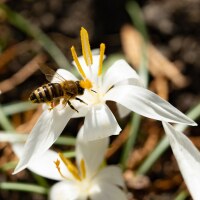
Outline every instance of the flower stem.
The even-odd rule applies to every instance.
[[[165,135],[154,150],[153,151],[144,161],[140,166],[138,169],[136,173],[139,174],[144,174],[148,172],[148,171],[156,161],[165,151],[169,146],[169,142],[167,136]],[[198,104],[188,112],[187,116],[193,120],[196,120],[199,116],[200,118],[200,103]],[[176,125],[175,126],[176,130],[181,131],[183,131],[189,126],[185,124],[178,124]]]
[[[76,141],[77,140],[73,137],[67,136],[68,137],[64,136],[61,136],[56,140],[55,144],[60,145],[75,145]]]
[[[141,10],[137,2],[135,1],[129,1],[126,6],[126,9],[130,16],[134,25],[141,35],[143,40],[141,50],[141,60],[139,70],[139,74],[144,83],[144,86],[147,87],[148,85],[148,78],[149,80],[148,71],[148,64],[147,49],[147,45],[149,40],[148,33],[144,20],[142,14]]]
[[[0,141],[5,142],[16,143],[14,142],[24,143],[26,140],[28,136],[28,134],[21,134],[14,131],[10,132],[11,131],[0,131]],[[55,142],[55,144],[60,145],[69,145],[74,146],[76,141],[77,140],[73,137],[67,136],[60,136]],[[0,124],[1,122],[1,115],[0,117]]]
[[[131,126],[129,132],[129,136],[128,140],[125,145],[123,150],[121,160],[120,162],[122,166],[122,169],[126,169],[125,168],[127,164],[127,161],[129,157],[131,151],[134,145],[138,134],[137,135],[140,126],[141,116],[135,113],[133,113],[132,116],[131,122]]]
[[[32,192],[42,194],[46,194],[48,193],[48,189],[40,186],[31,184],[23,183],[15,183],[5,182],[1,182],[0,185],[0,189],[5,190],[12,190],[19,191],[28,192]]]
[[[67,151],[62,154],[67,158],[71,158],[76,156],[76,152],[74,151]]]
[[[141,11],[139,6],[136,2],[132,1],[127,4],[126,8],[134,24],[141,34],[143,38],[142,46],[141,51],[141,60],[139,68],[139,74],[140,76],[143,81],[145,87],[149,86],[148,85],[148,78],[149,80],[147,65],[148,65],[147,54],[147,48],[148,35],[145,24],[141,16]],[[134,113],[132,116],[131,122],[131,126],[128,140],[125,145],[123,151],[121,158],[121,162],[123,170],[126,167],[128,158],[129,158],[130,153],[135,143],[138,133],[141,121],[141,116],[137,115],[139,114]]]
[[[5,171],[10,170],[15,168],[17,164],[17,161],[10,161],[12,162],[8,162],[0,166],[0,171]]]
[[[136,1],[132,0],[133,1],[128,1],[126,5],[126,9],[130,16],[134,24],[134,25],[139,31],[142,35],[145,41],[148,41],[149,39],[147,28],[144,21],[141,10],[139,5]]]
[[[3,111],[1,104],[0,106],[0,124],[3,128],[4,130],[9,131],[14,131],[14,128],[7,117]]]
[[[41,187],[48,188],[49,188],[49,186],[48,181],[44,178],[42,176],[38,175],[37,174],[32,172],[32,175],[37,182],[39,186],[40,184]]]
[[[29,101],[25,101],[24,103],[23,101],[21,102],[10,103],[6,105],[2,105],[2,109],[5,115],[10,115],[21,112],[37,108],[39,106],[36,104],[34,104]]]

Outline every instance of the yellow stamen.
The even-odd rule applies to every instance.
[[[58,159],[55,161],[54,162],[58,171],[62,178],[63,177],[65,179],[69,179],[67,177],[63,175],[60,169],[60,161]]]
[[[86,177],[86,169],[84,160],[82,159],[80,163],[80,172],[81,170],[82,179],[85,179]]]
[[[86,76],[81,66],[76,53],[74,46],[72,46],[71,49],[71,51],[73,59],[74,60],[79,71],[79,72],[83,78],[86,78]]]
[[[99,77],[102,73],[102,69],[103,61],[105,50],[105,45],[106,44],[102,43],[100,45],[100,53],[99,64],[98,75]]]
[[[81,39],[82,49],[82,53],[87,66],[91,66],[93,63],[92,53],[90,47],[89,38],[87,30],[82,27],[80,33]]]
[[[81,181],[81,179],[79,175],[77,167],[74,165],[73,164],[71,161],[64,157],[65,156],[61,153],[59,153],[59,156],[63,162],[70,172],[74,177],[75,178],[80,181]]]
[[[90,80],[86,79],[85,80],[81,80],[80,83],[79,83],[82,88],[87,89],[91,89],[92,87],[92,82],[91,84]]]

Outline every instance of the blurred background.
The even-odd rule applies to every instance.
[[[2,131],[15,131],[23,133],[29,133],[41,112],[41,106],[34,105],[28,102],[28,97],[33,90],[47,82],[44,76],[40,71],[37,63],[50,63],[55,69],[60,67],[71,71],[75,70],[71,65],[72,57],[69,49],[73,44],[77,50],[78,55],[81,55],[80,37],[79,33],[82,26],[89,32],[91,49],[97,49],[102,41],[106,44],[106,52],[105,69],[118,58],[125,58],[136,71],[142,66],[148,68],[148,88],[167,100],[184,113],[197,104],[200,98],[200,0],[184,0],[180,1],[166,0],[108,0],[57,0],[0,0],[0,103],[0,127]],[[174,199],[181,191],[185,191],[185,199],[190,199],[173,155],[170,149],[165,150],[152,166],[139,176],[135,176],[134,172],[139,169],[143,162],[157,145],[164,134],[160,123],[142,117],[139,133],[124,169],[124,177],[127,184],[129,199],[162,200]],[[48,180],[42,180],[36,175],[26,170],[14,176],[12,172],[17,160],[9,143],[0,141],[0,183],[28,183],[44,186],[50,186],[55,182]],[[127,124],[132,117],[128,116],[124,119],[118,119],[123,129],[120,139],[112,137],[112,147],[107,154],[108,163],[114,164],[119,163],[122,150],[127,138],[127,133],[130,128]],[[9,187],[0,187],[0,200],[10,199],[17,200],[44,200],[48,198],[45,192],[26,192],[22,190],[13,188]],[[75,121],[71,120],[64,131],[63,135],[75,137],[78,129],[82,123],[81,119]],[[198,127],[191,127],[186,133],[196,146],[200,149],[200,136]],[[73,145],[69,146],[56,144],[54,148],[64,150],[73,150]],[[117,117],[118,115],[115,105],[109,104]]]

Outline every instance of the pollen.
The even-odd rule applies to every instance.
[[[100,45],[100,51],[99,64],[98,75],[99,77],[102,73],[103,60],[105,51],[105,45],[106,44],[102,43]]]
[[[87,30],[82,27],[80,33],[82,48],[82,53],[87,66],[91,66],[93,63],[92,53],[91,50],[90,46],[88,33]]]
[[[81,80],[80,82],[80,86],[85,89],[91,89],[92,88],[92,84],[90,80],[86,79],[85,80]]]
[[[82,68],[77,56],[74,46],[72,46],[71,49],[72,56],[74,61],[75,62],[79,72],[84,79],[86,79],[86,76]]]

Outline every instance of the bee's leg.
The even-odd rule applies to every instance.
[[[75,108],[71,103],[70,101],[69,101],[71,97],[67,97],[69,98],[64,98],[62,102],[62,103],[64,107],[68,104],[69,105],[71,109],[75,110],[77,112],[79,111],[76,109]]]
[[[81,99],[77,97],[75,99],[81,102],[82,103],[87,104],[85,105],[89,105]]]
[[[80,112],[76,109],[75,108],[71,103],[69,100],[67,102],[71,109],[72,109],[79,113]]]

